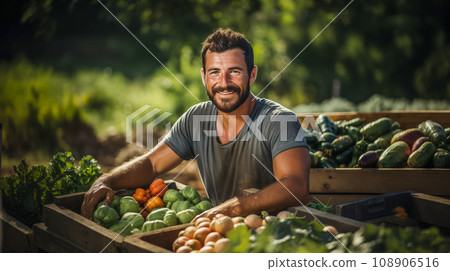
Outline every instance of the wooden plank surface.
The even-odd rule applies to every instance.
[[[167,253],[172,252],[172,245],[178,236],[179,232],[183,230],[187,227],[195,224],[191,223],[187,224],[173,226],[152,231],[136,235],[128,236],[125,239],[124,243],[124,247],[127,252],[162,252]]]
[[[36,252],[38,251],[33,239],[33,233],[32,229],[13,217],[6,213],[7,212],[0,211],[0,216],[2,240],[2,246],[1,248],[2,252]]]
[[[46,252],[53,253],[73,253],[90,252],[80,247],[48,229],[48,227],[43,223],[37,223],[33,225],[33,235],[36,245],[41,249]]]
[[[90,252],[121,252],[122,250],[121,245],[125,237],[119,235],[72,211],[64,207],[53,204],[44,205],[43,212],[43,221],[51,231],[61,236],[80,247]]]
[[[428,224],[435,225],[449,229],[450,229],[450,200],[421,193],[413,193],[412,204],[412,209],[409,215],[412,218]]]
[[[325,212],[311,208],[300,206],[296,207],[292,207],[288,208],[288,212],[289,211],[296,214],[296,216],[303,217],[309,221],[316,219],[325,225],[331,225],[335,227],[338,231],[342,233],[349,232],[355,232],[361,227],[365,225],[365,223],[330,213]]]
[[[439,123],[444,127],[450,127],[450,110],[442,110],[438,111],[428,110],[417,110],[413,111],[390,111],[368,112],[337,112],[321,113],[328,116],[332,121],[343,120],[350,120],[358,117],[362,119],[365,124],[376,120],[382,117],[388,117],[395,121],[399,122],[402,129],[413,128],[417,127],[417,125],[426,120],[432,120]],[[306,116],[313,116],[315,119],[320,113],[305,114],[307,113],[297,114],[297,115],[301,123]]]
[[[394,169],[378,169],[340,168],[338,169],[311,169],[310,174],[310,193],[372,193],[376,194],[405,191],[412,191],[430,194],[440,196],[450,196],[450,187],[449,183],[450,177],[450,169],[414,169],[410,168]]]

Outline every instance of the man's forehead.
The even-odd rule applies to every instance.
[[[214,61],[214,62],[222,60],[231,60],[235,63],[237,61],[243,63],[241,64],[245,64],[245,54],[243,50],[239,48],[234,48],[221,52],[212,52],[209,50],[206,52],[205,57],[206,63],[204,64],[214,64],[210,61]]]

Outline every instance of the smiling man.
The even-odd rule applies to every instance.
[[[155,178],[173,168],[184,160],[196,159],[202,180],[209,198],[217,206],[199,215],[211,217],[218,213],[222,213],[232,216],[244,216],[251,213],[259,213],[263,210],[275,212],[308,200],[310,159],[306,143],[303,139],[300,123],[293,112],[270,100],[257,98],[251,93],[250,88],[257,76],[257,68],[254,64],[253,50],[247,39],[241,34],[228,29],[219,29],[204,40],[201,53],[202,61],[201,78],[211,101],[200,103],[192,107],[180,117],[164,140],[148,153],[115,169],[110,174],[105,174],[97,180],[86,194],[82,207],[82,214],[87,217],[91,217],[96,204],[104,198],[107,204],[112,201],[115,189],[132,188],[149,185]],[[260,188],[260,192],[251,196],[242,196],[243,190],[248,188]]]

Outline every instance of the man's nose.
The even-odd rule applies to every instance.
[[[230,75],[228,73],[224,73],[220,76],[219,81],[219,83],[221,87],[225,88],[231,84]]]

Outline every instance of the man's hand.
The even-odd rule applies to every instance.
[[[223,214],[232,217],[241,216],[241,210],[239,198],[235,197],[217,206],[205,211],[194,218],[193,222],[202,217],[206,217],[210,219],[214,218],[215,215],[219,214]]]
[[[81,207],[81,214],[85,217],[90,219],[93,215],[94,209],[98,202],[104,199],[104,204],[109,205],[113,201],[115,193],[107,183],[107,176],[98,179],[90,188],[85,195],[84,200]]]

